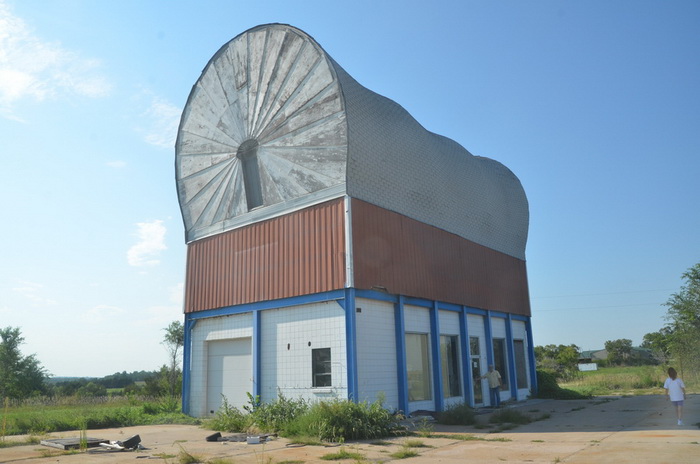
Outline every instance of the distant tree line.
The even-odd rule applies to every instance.
[[[18,327],[8,327],[0,329],[0,398],[21,399],[39,396],[71,396],[84,397],[107,396],[110,389],[120,389],[120,393],[158,397],[166,396],[175,397],[180,396],[182,387],[181,350],[184,345],[184,327],[178,320],[164,329],[166,333],[162,342],[168,352],[169,362],[158,370],[150,371],[119,372],[100,378],[84,378],[52,379],[34,354],[23,356],[20,347],[24,340]]]
[[[679,291],[671,295],[665,304],[667,308],[666,320],[667,324],[658,331],[644,335],[640,348],[650,351],[651,356],[643,357],[639,355],[639,349],[634,348],[630,339],[609,340],[605,342],[606,360],[596,360],[599,365],[610,366],[617,366],[647,364],[675,364],[683,376],[684,371],[697,375],[700,371],[700,262],[682,274],[684,282]],[[581,357],[579,346],[573,345],[557,345],[535,346],[535,353],[537,368],[553,374],[560,379],[568,380],[578,374],[578,362]]]

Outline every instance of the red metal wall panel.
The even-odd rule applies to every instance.
[[[530,316],[530,305],[525,261],[513,257],[482,246],[453,234],[359,200],[352,199],[352,230],[354,281],[355,287],[362,289],[385,288],[391,294],[399,294]]]
[[[345,283],[345,264],[344,203],[342,198],[190,243],[188,247],[185,293],[185,312],[191,312],[341,289]]]

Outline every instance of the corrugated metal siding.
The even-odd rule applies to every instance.
[[[384,286],[390,294],[399,294],[530,316],[530,305],[525,261],[513,257],[467,240],[453,234],[359,200],[352,199],[352,231],[355,287],[362,289]]]
[[[188,257],[185,293],[185,312],[191,312],[328,291],[343,288],[345,280],[344,229],[344,208],[343,199],[337,199],[286,215],[193,242],[188,245]]]

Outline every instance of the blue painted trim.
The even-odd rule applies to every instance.
[[[493,339],[492,332],[492,328],[490,312],[488,310],[484,320],[486,343],[487,367],[494,364]]]
[[[506,321],[506,341],[508,361],[508,365],[510,384],[510,389],[511,397],[517,400],[517,373],[515,365],[514,350],[514,346],[512,330],[511,318],[509,314]]]
[[[465,306],[465,310],[467,314],[472,314],[476,315],[485,316],[487,315],[487,310]]]
[[[462,354],[461,361],[462,371],[463,401],[471,407],[475,406],[473,395],[473,382],[471,374],[471,357],[469,340],[468,323],[466,310],[463,306],[459,315],[460,333],[460,350]]]
[[[405,339],[405,329],[404,310],[403,306],[404,302],[404,298],[400,295],[394,310],[395,331],[397,368],[397,382],[398,390],[399,410],[405,414],[409,413],[408,390],[407,365]]]
[[[526,321],[526,332],[528,344],[528,352],[530,376],[530,381],[531,391],[534,396],[538,391],[538,386],[536,368],[536,360],[534,351],[534,347],[532,329],[531,320],[529,317]]]
[[[191,368],[192,340],[191,332],[197,321],[192,319],[190,314],[185,314],[184,329],[183,363],[183,374],[182,397],[182,412],[185,414],[190,414],[191,376]]]
[[[524,316],[515,314],[511,314],[511,319],[514,320],[526,322],[530,319],[528,316]]]
[[[434,302],[434,301],[411,297],[404,297],[404,305],[409,305],[427,308],[429,309],[433,307],[435,303]]]
[[[488,312],[490,315],[490,317],[494,317],[506,319],[509,317],[509,313],[498,311],[489,310]]]
[[[443,411],[444,407],[444,394],[442,378],[441,346],[439,316],[439,309],[436,300],[430,310],[430,322],[432,353],[432,365],[434,393],[434,403],[436,411]]]
[[[399,296],[379,291],[373,290],[367,290],[355,289],[355,298],[363,298],[381,301],[394,303],[398,303]]]
[[[452,311],[461,313],[463,310],[463,306],[455,304],[442,302],[437,302],[438,306],[440,310]]]
[[[259,310],[276,309],[301,305],[305,304],[329,301],[338,300],[342,300],[345,296],[344,290],[336,290],[334,291],[275,300],[230,306],[214,309],[189,313],[192,319],[201,319],[220,316],[225,316],[249,312]]]
[[[260,397],[261,393],[262,368],[261,367],[261,349],[262,345],[261,328],[261,317],[262,311],[256,309],[253,313],[252,323],[253,335],[252,358],[252,378],[253,390],[252,395],[255,397]]]
[[[355,289],[349,288],[345,290],[346,337],[347,378],[348,392],[348,399],[357,402],[359,397],[358,393],[357,362],[357,341],[356,324],[355,301]]]

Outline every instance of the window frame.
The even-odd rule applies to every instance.
[[[417,333],[405,332],[406,356],[406,371],[408,382],[408,390],[409,402],[426,401],[433,401],[433,391],[431,369],[430,338],[428,333]],[[417,345],[409,340],[418,337],[419,342],[417,347],[420,354],[417,359],[413,355],[417,352],[410,348],[415,348]],[[412,369],[412,365],[418,367],[418,369]]]
[[[508,391],[510,387],[509,385],[508,364],[508,358],[507,347],[505,338],[493,338],[492,344],[493,346],[493,359],[494,369],[498,371],[501,376],[502,386],[502,391]]]
[[[330,346],[323,348],[315,348],[311,350],[312,364],[312,388],[325,388],[332,387],[332,354]],[[322,378],[328,380],[320,381]]]
[[[446,398],[462,397],[462,388],[460,358],[459,335],[440,335],[441,365],[441,372],[443,384],[443,397]]]

